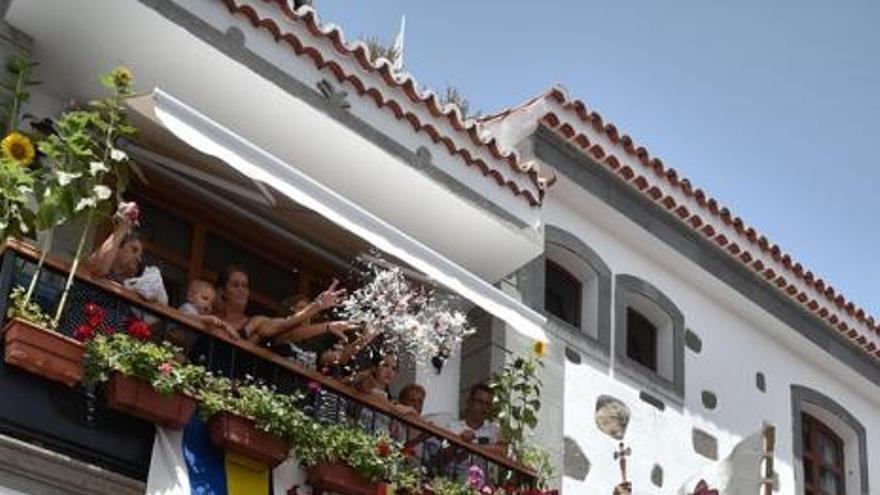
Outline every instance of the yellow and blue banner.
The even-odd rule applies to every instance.
[[[178,431],[157,427],[147,484],[146,495],[286,495],[292,486],[304,483],[304,475],[292,458],[273,469],[267,465],[249,458],[216,449],[211,443],[206,423],[196,413],[184,430]]]

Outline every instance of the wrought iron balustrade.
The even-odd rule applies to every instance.
[[[59,326],[60,333],[71,335],[79,323],[84,321],[83,306],[86,302],[96,302],[107,310],[109,321],[122,321],[131,315],[150,323],[154,339],[166,339],[182,347],[187,359],[225,376],[238,379],[255,378],[285,393],[301,393],[307,397],[302,404],[303,410],[319,421],[344,421],[375,434],[388,434],[390,430],[399,432],[399,440],[409,444],[413,462],[422,465],[431,476],[444,476],[464,479],[468,466],[479,465],[487,475],[487,481],[511,480],[518,485],[531,486],[536,481],[534,472],[481,446],[464,442],[454,433],[419,418],[403,415],[388,401],[361,393],[344,383],[323,375],[298,361],[280,356],[265,348],[242,340],[234,340],[220,331],[202,327],[172,308],[146,301],[119,284],[78,272]],[[31,439],[73,455],[141,479],[146,477],[154,431],[153,426],[105,408],[99,392],[81,387],[72,389],[47,381],[0,363],[0,392],[6,400],[0,401],[0,432]],[[27,286],[35,270],[39,252],[29,243],[9,240],[0,257],[0,314],[5,325],[9,293],[17,285]],[[49,257],[40,276],[34,298],[48,313],[57,304],[69,267],[68,263]]]

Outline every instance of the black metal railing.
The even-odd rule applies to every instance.
[[[323,375],[295,358],[284,358],[267,349],[248,342],[233,340],[220,332],[202,328],[172,308],[147,302],[119,284],[77,273],[58,331],[70,336],[84,319],[83,306],[94,301],[107,311],[106,322],[117,325],[133,315],[151,324],[153,339],[170,341],[182,347],[189,361],[203,365],[218,374],[237,379],[254,378],[275,387],[279,392],[304,394],[303,410],[319,421],[346,422],[375,434],[389,435],[408,446],[411,462],[421,465],[429,475],[464,479],[470,466],[480,466],[489,482],[511,481],[517,485],[534,485],[534,473],[509,459],[486,450],[480,446],[461,441],[456,434],[421,419],[403,415],[389,402],[377,397],[363,395],[344,383]],[[33,377],[0,363],[0,388],[3,396],[16,399],[0,402],[0,431],[36,439],[59,449],[142,479],[146,476],[154,430],[148,425],[105,408],[99,390],[71,389]],[[39,253],[29,244],[11,240],[3,250],[0,270],[0,313],[6,317],[9,292],[17,285],[26,286],[34,273]],[[67,264],[49,257],[41,274],[33,300],[48,311],[56,306],[69,269]],[[11,403],[18,402],[15,392],[27,397],[40,397],[30,414],[23,414]],[[62,407],[45,404],[46,389],[61,397]]]

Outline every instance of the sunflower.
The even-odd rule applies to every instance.
[[[533,343],[532,349],[536,356],[541,357],[545,356],[546,350],[546,342],[538,340]]]
[[[17,132],[11,132],[0,143],[4,155],[24,166],[30,165],[33,161],[35,157],[35,149],[30,139],[24,134]]]
[[[134,77],[131,71],[126,67],[120,65],[113,69],[111,73],[114,80],[118,85],[124,87],[128,87],[134,81]]]

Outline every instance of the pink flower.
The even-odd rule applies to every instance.
[[[312,393],[316,393],[320,391],[321,387],[319,383],[315,381],[310,381],[308,384],[308,388],[311,394]]]
[[[485,476],[483,471],[480,467],[476,465],[472,465],[468,470],[467,483],[470,488],[478,489],[482,489],[485,485]]]
[[[139,206],[134,202],[130,202],[132,203],[128,203],[129,207],[127,212],[125,213],[130,222],[135,225],[139,225],[139,221],[140,213]]]
[[[492,495],[494,491],[494,489],[488,485],[484,485],[480,491],[481,495]]]
[[[171,363],[169,362],[163,362],[163,363],[159,365],[159,370],[163,375],[167,375],[171,373],[173,368]]]
[[[151,335],[150,327],[144,321],[137,318],[132,317],[127,320],[125,327],[127,333],[138,339],[145,340],[149,339]]]

